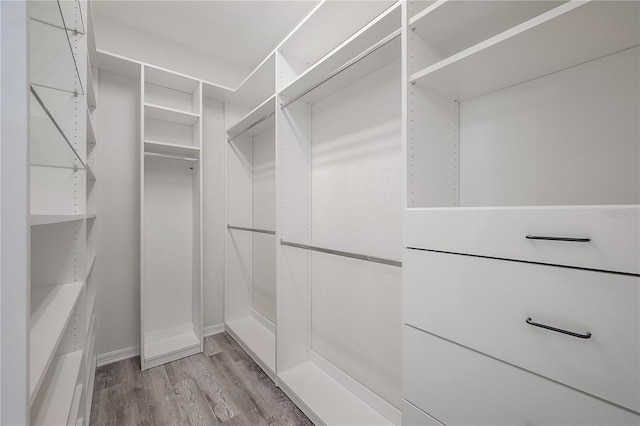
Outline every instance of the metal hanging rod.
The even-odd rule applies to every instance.
[[[281,110],[283,110],[289,105],[298,100],[318,87],[322,85],[344,71],[349,68],[395,39],[401,35],[401,29],[398,29],[348,62],[341,66],[320,82],[280,106]]]
[[[275,235],[275,231],[266,230],[253,228],[241,227],[229,225],[226,227],[229,229],[245,231],[253,232],[258,233],[262,233],[266,234]]]
[[[228,138],[228,142],[232,141],[236,138],[242,135],[259,124],[273,116],[276,112],[271,112],[256,121],[241,132],[237,134],[232,137]]]
[[[353,253],[349,252],[334,250],[303,244],[294,243],[281,240],[280,244],[284,246],[288,246],[303,249],[325,253],[335,255],[357,259],[370,262],[379,263],[392,266],[402,267],[402,262],[394,260]]]
[[[193,157],[176,156],[174,155],[165,154],[150,152],[146,152],[144,153],[145,157],[154,157],[168,159],[197,162],[200,159]]]

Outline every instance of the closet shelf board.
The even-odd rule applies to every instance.
[[[279,382],[282,389],[302,410],[315,424],[382,425],[392,425],[393,423],[380,414],[348,390],[311,361],[307,361],[279,374]]]
[[[41,386],[70,319],[83,287],[83,282],[32,288],[31,293],[30,349],[30,402],[32,403]]]
[[[66,425],[70,417],[78,376],[82,362],[83,350],[73,352],[56,356],[51,364],[50,371],[42,388],[46,389],[46,393],[33,404],[31,408],[31,421],[33,425]]]
[[[149,65],[145,65],[145,83],[148,83],[186,93],[193,93],[198,87],[199,81],[185,75],[171,71]]]
[[[463,101],[583,63],[636,46],[640,44],[639,2],[612,2],[592,1],[587,3],[579,2],[568,2],[439,62],[409,76],[409,82],[453,100]],[[616,32],[610,30],[610,22],[617,22]]]
[[[31,226],[43,225],[61,223],[82,220],[86,217],[84,214],[60,215],[40,215],[36,214],[34,215],[30,215],[29,222]]]
[[[193,331],[190,331],[185,333],[180,334],[163,339],[149,342],[145,342],[145,348],[144,352],[145,356],[145,361],[149,361],[200,346],[200,342]]]
[[[145,118],[149,118],[184,125],[192,125],[196,123],[199,118],[198,114],[152,104],[145,103],[144,107],[145,113]]]
[[[428,45],[431,50],[443,55],[443,59],[511,28],[564,3],[567,0],[559,1],[460,1],[451,0],[433,3],[409,20],[409,30],[416,34]]]
[[[82,395],[83,389],[83,384],[78,384],[75,389],[71,406],[68,420],[67,424],[72,425],[76,424],[79,413],[80,403]]]
[[[87,278],[91,273],[95,264],[95,261],[97,256],[95,255],[94,254],[90,262],[86,271],[87,271]]]
[[[257,105],[275,93],[275,83],[276,79],[275,72],[276,68],[275,61],[275,52],[272,52],[268,57],[264,59],[238,87],[234,92],[230,93],[227,97],[227,101],[236,104],[251,108]]]
[[[242,318],[226,322],[226,326],[227,330],[232,336],[252,357],[270,377],[275,378],[275,358],[276,350],[275,346],[276,342],[274,333],[272,332],[250,315]]]
[[[275,94],[273,94],[227,130],[227,136],[232,137],[244,132],[245,135],[254,136],[261,133],[266,130],[275,126],[275,116],[273,115],[253,127],[250,127],[263,118],[275,112]]]
[[[95,82],[94,78],[89,57],[87,57],[87,72],[88,76],[87,80],[87,105],[89,110],[93,110],[97,107],[97,103],[95,86]]]
[[[85,325],[86,329],[85,331],[86,335],[88,335],[95,321],[95,317],[94,312],[96,296],[95,294],[90,296],[89,295],[89,299],[86,312],[87,312],[86,318],[90,318],[88,319],[90,320],[85,322],[86,326]]]
[[[192,157],[198,157],[201,149],[197,147],[177,144],[148,140],[144,140],[144,151],[146,152],[163,154],[170,155],[174,155]]]
[[[94,219],[98,216],[95,214],[87,214],[86,217],[87,219],[92,220],[90,219]]]
[[[285,102],[290,99],[294,98],[307,90],[320,83],[336,70],[391,34],[400,29],[401,25],[401,6],[397,3],[349,38],[318,61],[282,90],[280,94]],[[399,43],[392,60],[399,58],[401,53]],[[373,68],[368,70],[367,74],[376,70]],[[352,78],[357,79],[358,75],[354,74]]]
[[[96,176],[92,169],[91,168],[87,166],[86,170],[87,174],[87,180],[91,180],[94,181],[96,180]]]

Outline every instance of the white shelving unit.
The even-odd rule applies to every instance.
[[[627,303],[640,287],[640,225],[637,220],[640,210],[640,132],[637,118],[640,114],[640,4],[636,2],[599,1],[537,2],[407,2],[404,9],[403,108],[406,161],[403,297],[404,326],[403,395],[407,421],[443,424],[536,422],[550,424],[628,424],[640,421],[640,386],[634,378],[640,373],[638,345],[638,303]],[[630,340],[619,341],[620,330],[627,327]],[[455,405],[437,395],[456,395]],[[563,409],[555,410],[558,399],[563,400]]]
[[[88,39],[93,37],[93,24],[88,2],[82,1],[62,2],[53,1],[29,3],[31,93],[30,128],[30,207],[31,243],[29,358],[29,424],[84,424],[89,421],[92,387],[91,375],[95,372],[96,354],[89,354],[91,341],[95,339],[95,319],[96,277],[95,273],[97,234],[97,154],[93,115],[97,107],[96,77],[91,68],[88,52]]]
[[[399,99],[392,96],[394,84],[399,85],[401,4],[389,2],[322,2],[277,49],[277,82],[276,137],[278,154],[276,176],[277,235],[276,250],[278,300],[277,317],[277,377],[279,385],[315,424],[400,424],[400,369],[400,352],[391,344],[380,347],[379,342],[400,341],[400,261],[400,217],[400,201],[382,210],[376,200],[380,191],[400,195],[400,181],[384,183],[380,170],[387,170],[390,176],[399,171],[401,145]],[[322,31],[331,22],[331,34]],[[375,191],[370,185],[373,180],[379,186]],[[369,293],[363,302],[362,293]]]
[[[145,118],[141,124],[141,306],[141,364],[143,370],[203,351],[202,272],[202,175],[200,166],[202,131],[201,119],[202,103],[202,82],[168,71],[145,65],[141,77],[141,116]]]
[[[245,79],[225,103],[225,124],[228,143],[225,150],[226,162],[226,217],[228,225],[225,248],[225,329],[259,365],[272,380],[276,380],[276,337],[275,332],[276,312],[275,239],[275,123],[276,98],[275,93],[276,56],[274,51]]]

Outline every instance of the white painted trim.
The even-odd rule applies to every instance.
[[[263,315],[254,309],[252,309],[251,312],[251,316],[258,322],[266,328],[272,333],[275,335],[276,333],[276,325]]]
[[[205,337],[221,333],[225,331],[225,327],[223,323],[219,323],[221,324],[217,324],[209,326],[204,327],[203,332],[203,336]]]
[[[346,373],[330,362],[312,350],[310,353],[309,359],[332,378],[354,394],[360,399],[395,425],[400,425],[402,420],[402,415],[401,410],[397,408]]]
[[[127,359],[139,356],[140,354],[140,346],[131,346],[129,347],[98,355],[97,358],[97,367],[99,367]]]

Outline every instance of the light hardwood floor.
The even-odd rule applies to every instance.
[[[173,425],[313,425],[307,418],[269,378],[226,332],[205,338],[204,353],[199,354],[141,372],[138,357],[97,368],[91,413],[91,425],[152,425],[156,426]]]

